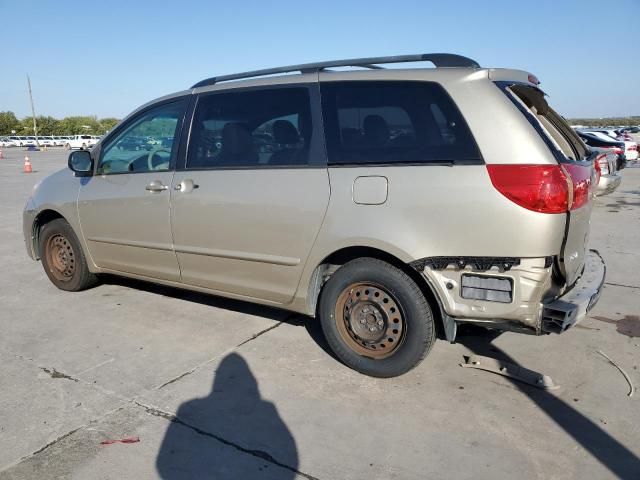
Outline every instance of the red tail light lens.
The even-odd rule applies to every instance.
[[[587,203],[591,197],[592,191],[592,185],[594,185],[595,181],[594,171],[591,166],[585,166],[567,163],[562,166],[562,167],[568,174],[572,181],[573,191],[573,199],[571,203],[571,211],[580,208]]]
[[[601,154],[595,159],[594,166],[598,175],[597,174],[596,183],[599,182],[599,179],[602,174],[609,174],[609,165],[607,159],[606,154]]]
[[[602,171],[601,166],[599,160],[595,162],[594,163],[594,169],[595,167],[597,181],[599,182],[600,177],[602,173]]]
[[[618,147],[614,147],[613,150],[614,154],[615,154],[619,155],[623,153],[623,151],[622,149]]]
[[[559,165],[486,165],[492,184],[500,193],[515,203],[527,209],[542,213],[563,213],[569,210],[571,201],[572,189],[571,183]]]

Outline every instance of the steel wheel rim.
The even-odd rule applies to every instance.
[[[358,354],[375,359],[385,358],[395,353],[403,342],[406,335],[406,324],[403,313],[397,300],[384,287],[368,282],[358,282],[347,286],[340,295],[336,304],[335,319],[338,330],[342,338],[349,347]]]
[[[49,269],[52,275],[59,281],[65,282],[71,280],[75,272],[75,264],[76,266],[75,254],[72,245],[66,237],[60,234],[56,234],[51,236],[47,241],[45,252]]]

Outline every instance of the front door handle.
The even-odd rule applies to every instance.
[[[146,190],[153,193],[156,192],[161,192],[168,189],[169,187],[165,185],[160,181],[155,180],[157,181],[153,181],[145,187]]]
[[[192,191],[195,189],[199,188],[199,185],[194,183],[195,182],[191,179],[185,179],[180,182],[174,185],[174,190],[179,191],[183,193],[187,193]]]

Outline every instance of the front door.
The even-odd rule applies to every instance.
[[[178,281],[180,274],[173,246],[170,222],[170,192],[178,146],[177,136],[182,126],[186,101],[182,98],[147,109],[124,124],[105,141],[98,154],[96,174],[92,177],[88,177],[80,188],[78,205],[81,227],[91,256],[96,265],[104,269],[141,275],[147,277]]]
[[[329,184],[324,155],[318,133],[318,112],[311,108],[310,96],[318,89],[315,83],[312,87],[301,85],[210,94],[199,97],[194,116],[185,168],[176,172],[172,189],[171,214],[175,249],[181,270],[183,282],[245,297],[257,298],[278,303],[287,303],[294,295],[306,260],[322,223],[329,199]]]

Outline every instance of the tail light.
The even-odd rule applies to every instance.
[[[495,165],[486,165],[493,186],[504,196],[515,203],[529,210],[541,213],[556,214],[579,208],[589,201],[592,185],[595,180],[592,176],[593,168],[574,164],[554,165]]]
[[[600,175],[607,175],[610,173],[609,169],[609,165],[605,154],[600,154],[602,155],[599,155],[594,163],[594,168],[595,166],[596,170],[600,172]],[[597,180],[599,181],[599,177]]]
[[[613,153],[617,155],[620,155],[624,153],[624,151],[623,149],[618,147],[614,147],[613,149]]]
[[[596,172],[596,182],[600,183],[599,182],[600,178],[602,174],[601,167],[600,163],[599,162],[598,160],[594,162],[594,168]]]
[[[503,195],[515,203],[527,209],[542,213],[563,213],[569,210],[571,191],[571,183],[567,179],[564,173],[559,165],[487,165],[487,169],[494,187]]]
[[[568,163],[563,165],[562,167],[571,180],[573,193],[572,198],[572,202],[570,202],[570,209],[575,210],[580,208],[584,205],[588,203],[596,184],[595,170],[590,166],[580,166],[582,165]]]

